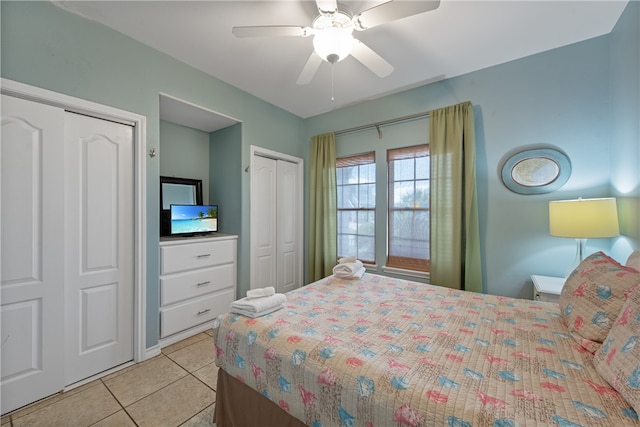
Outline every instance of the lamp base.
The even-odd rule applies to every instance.
[[[587,239],[580,239],[576,239],[576,255],[573,262],[570,267],[565,276],[568,277],[578,266],[584,258],[584,251],[586,244]]]

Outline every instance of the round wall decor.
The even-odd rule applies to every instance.
[[[559,150],[551,148],[537,148],[523,150],[509,155],[503,163],[501,169],[501,178],[505,186],[512,191],[519,194],[540,194],[555,191],[567,182],[571,174],[571,164],[567,155]]]

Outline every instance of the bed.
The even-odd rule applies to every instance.
[[[287,294],[285,308],[257,319],[227,313],[216,319],[212,328],[219,374],[214,420],[218,427],[271,426],[275,427],[392,426],[490,426],[495,427],[548,425],[569,426],[639,426],[637,411],[640,407],[640,345],[634,346],[640,330],[640,273],[599,252],[587,258],[567,280],[558,304],[467,292],[366,273],[360,280],[339,279],[331,276]]]

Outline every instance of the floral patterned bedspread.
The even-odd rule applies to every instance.
[[[593,356],[574,341],[562,324],[557,304],[459,291],[366,273],[361,280],[343,280],[331,276],[288,293],[285,309],[254,319],[228,313],[217,318],[213,325],[217,365],[276,403],[291,415],[314,427],[353,426],[483,426],[615,426],[640,425],[636,412],[596,371],[592,363]]]

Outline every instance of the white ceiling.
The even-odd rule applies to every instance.
[[[447,78],[453,77],[534,54],[609,33],[613,28],[627,3],[623,1],[560,1],[524,0],[482,1],[442,0],[438,9],[378,26],[353,35],[393,65],[395,69],[388,77],[379,78],[351,56],[333,66],[335,101],[331,100],[331,64],[323,63],[310,84],[301,86],[296,81],[312,50],[312,37],[236,38],[231,31],[233,26],[263,25],[287,25],[310,26],[317,11],[316,2],[307,0],[255,1],[148,1],[56,1],[52,3],[67,10],[103,24],[266,101],[303,118],[310,117],[336,109]],[[355,14],[384,1],[341,1]]]

